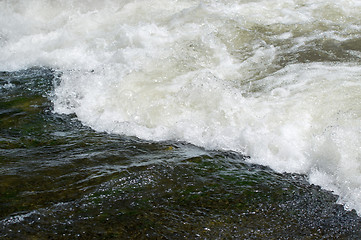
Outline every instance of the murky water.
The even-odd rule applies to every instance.
[[[360,3],[356,1],[313,1],[309,0],[255,1],[126,1],[50,1],[46,0],[10,1],[0,1],[0,147],[0,236],[5,239],[279,239],[360,238],[361,164],[361,48]]]

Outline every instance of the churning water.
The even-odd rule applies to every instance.
[[[16,134],[10,131],[21,123],[19,112],[11,112],[15,107],[35,116],[40,125],[30,129],[41,147],[42,161],[9,161],[0,171],[5,176],[20,175],[33,169],[50,167],[44,173],[61,181],[61,177],[48,173],[52,167],[75,161],[77,157],[88,160],[83,166],[75,164],[73,171],[60,174],[64,179],[71,174],[81,182],[78,171],[98,171],[96,177],[107,175],[99,184],[117,183],[117,188],[135,185],[129,178],[137,176],[151,186],[176,191],[161,181],[153,184],[155,175],[176,171],[187,174],[183,168],[206,180],[206,165],[196,167],[200,173],[183,162],[174,159],[193,159],[196,155],[202,163],[222,157],[220,175],[236,177],[250,172],[235,164],[236,159],[248,166],[257,164],[271,168],[270,175],[279,173],[300,174],[310,183],[334,193],[345,209],[361,212],[361,2],[356,0],[238,0],[226,1],[216,0],[194,1],[189,0],[59,1],[42,0],[22,1],[2,0],[0,4],[0,70],[2,70],[0,91],[4,103],[11,96],[30,96],[21,105],[18,98],[3,106],[1,112],[18,125],[4,121],[1,140],[8,151],[1,156],[6,160],[30,142],[19,143],[22,132]],[[125,153],[126,163],[111,165],[111,159]],[[201,193],[201,179],[192,183],[182,180]],[[233,183],[232,192],[240,191],[233,180],[222,178],[226,185]],[[157,170],[159,159],[167,159],[167,167]],[[41,212],[25,214],[45,215],[49,205],[43,204]],[[56,145],[51,155],[45,146]],[[75,192],[79,190],[72,185],[69,192]],[[148,172],[140,167],[153,166]],[[131,168],[140,168],[132,176]],[[278,181],[278,177],[270,181],[269,186]],[[57,212],[61,207],[57,204],[52,211]],[[160,149],[171,144],[163,154]],[[209,177],[216,181],[214,170]],[[92,143],[97,146],[87,153]],[[238,156],[228,157],[229,151]],[[109,169],[105,171],[101,164],[107,165]],[[67,157],[62,151],[72,152]],[[70,201],[68,196],[60,202]]]

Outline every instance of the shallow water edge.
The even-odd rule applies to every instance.
[[[2,239],[211,239],[257,239],[262,238],[285,239],[295,238],[314,239],[332,238],[347,239],[358,239],[361,235],[361,220],[354,211],[345,211],[341,205],[336,204],[337,196],[314,185],[308,183],[306,176],[294,174],[278,173],[267,167],[248,163],[245,156],[236,152],[208,150],[184,142],[172,141],[153,142],[120,135],[97,132],[81,124],[74,115],[62,115],[54,113],[50,99],[53,85],[57,77],[54,71],[45,68],[32,68],[16,72],[1,72],[0,77],[1,90],[0,121],[1,138],[0,143],[0,235]]]

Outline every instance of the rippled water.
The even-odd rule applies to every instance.
[[[226,1],[106,1],[101,4],[95,1],[0,1],[0,123],[0,237],[7,239],[145,239],[172,239],[327,238],[358,239],[361,234],[360,207],[361,67],[360,3],[356,1]]]

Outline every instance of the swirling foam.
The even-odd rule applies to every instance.
[[[311,182],[333,191],[340,196],[339,201],[349,208],[354,208],[361,214],[361,154],[361,107],[360,103],[361,91],[359,58],[360,20],[361,4],[355,1],[266,1],[205,1],[200,4],[189,1],[104,1],[57,1],[41,0],[23,1],[0,1],[0,13],[2,20],[0,29],[0,62],[3,70],[16,70],[33,66],[47,66],[62,72],[61,82],[54,88],[54,110],[59,113],[75,113],[83,123],[99,131],[137,136],[141,138],[153,140],[177,140],[186,141],[206,148],[239,151],[252,157],[248,161],[269,166],[278,171],[294,172],[308,175]],[[341,46],[345,46],[344,52],[336,50]]]

